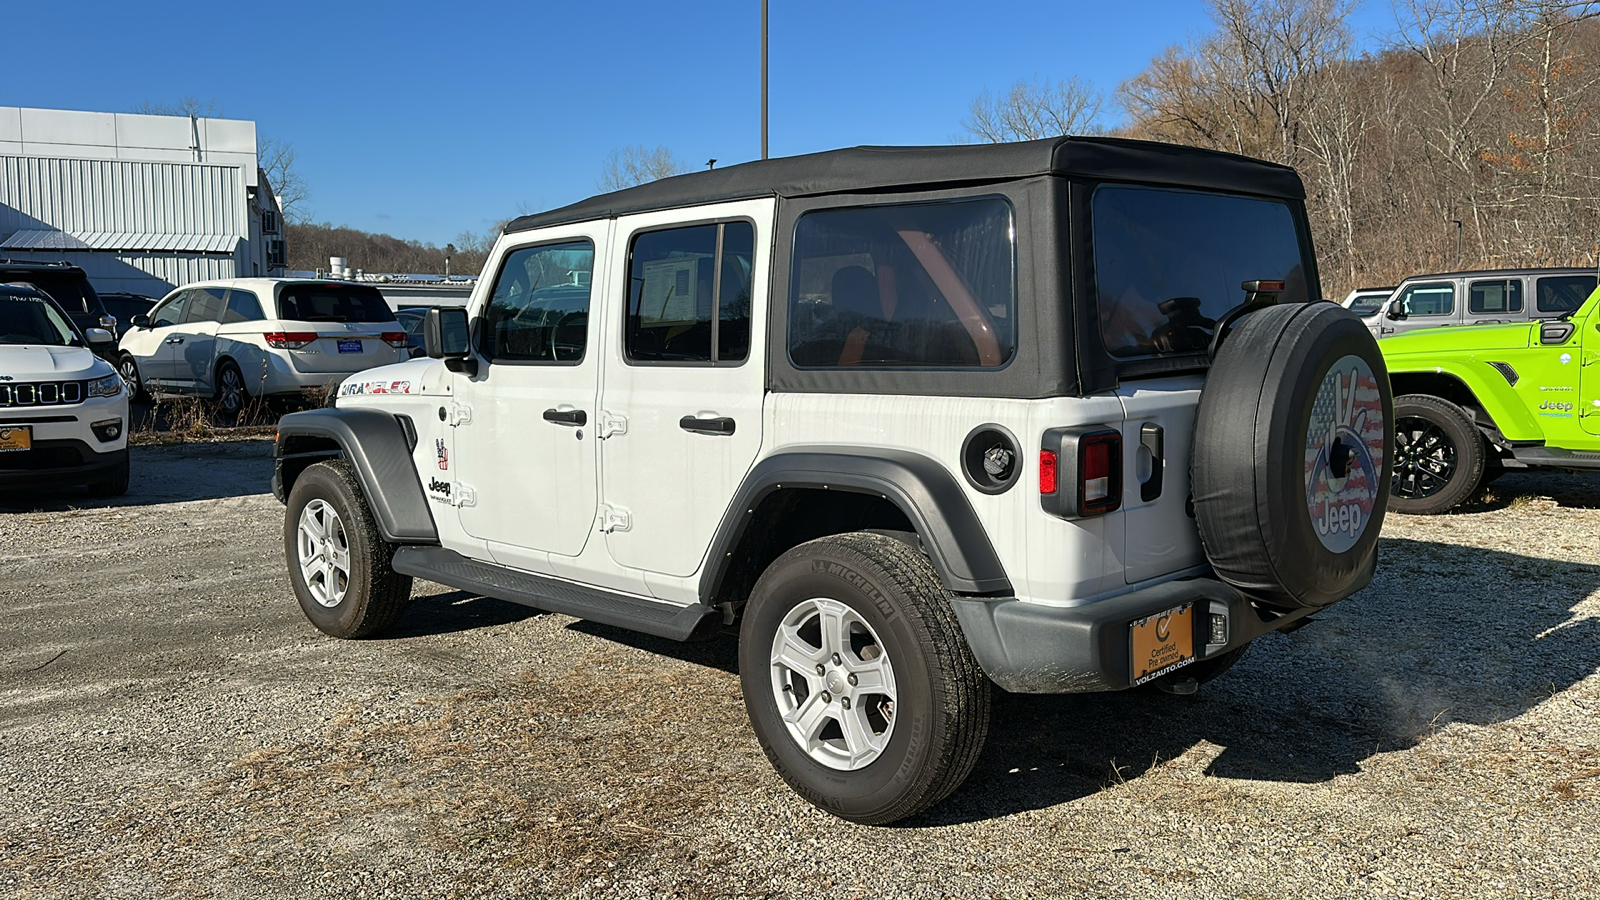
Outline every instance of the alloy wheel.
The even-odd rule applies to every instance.
[[[815,597],[798,603],[784,618],[773,639],[770,658],[771,685],[778,709],[790,737],[813,761],[835,770],[854,771],[871,764],[883,753],[893,733],[897,690],[892,663],[877,633],[858,612],[840,601]]]
[[[1449,437],[1439,425],[1427,419],[1413,416],[1396,418],[1395,460],[1390,493],[1403,499],[1422,499],[1436,495],[1449,484],[1457,472],[1457,449]]]
[[[301,575],[308,590],[317,603],[326,607],[337,607],[344,599],[350,583],[350,549],[342,521],[336,510],[323,499],[313,499],[304,507],[299,518],[297,538],[297,557]]]

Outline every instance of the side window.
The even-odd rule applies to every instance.
[[[788,354],[796,367],[1002,367],[1015,350],[1016,301],[1012,212],[1007,201],[991,198],[940,203],[824,210],[803,214],[796,226],[789,290]]]
[[[1454,313],[1454,287],[1452,283],[1436,283],[1418,284],[1407,287],[1401,294],[1401,309],[1409,316],[1445,316]]]
[[[183,318],[184,323],[217,322],[221,320],[226,304],[227,288],[201,288],[191,290]]]
[[[588,240],[517,249],[507,256],[498,271],[488,305],[479,323],[480,352],[492,361],[541,362],[579,362],[584,358],[587,340],[594,247]]]
[[[233,288],[228,295],[227,307],[221,321],[226,324],[239,323],[265,319],[259,299],[254,293]]]
[[[731,222],[649,232],[635,236],[630,251],[630,284],[625,333],[625,351],[630,361],[740,362],[749,355],[753,229],[749,222]]]
[[[1541,313],[1552,313],[1556,314],[1572,312],[1579,308],[1597,286],[1597,275],[1577,275],[1543,277],[1538,279],[1536,289],[1536,310]]]
[[[1520,277],[1502,280],[1476,281],[1471,283],[1469,289],[1469,313],[1476,315],[1493,315],[1515,313],[1520,313],[1523,308],[1523,285]]]
[[[182,291],[169,299],[152,311],[151,316],[151,327],[162,327],[175,325],[184,321],[184,314],[185,308],[193,291]]]

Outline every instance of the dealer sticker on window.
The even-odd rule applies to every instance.
[[[354,340],[339,340],[337,343],[337,349],[339,353],[362,353],[362,341],[358,339]]]
[[[1140,685],[1173,671],[1194,661],[1194,618],[1192,602],[1131,623],[1131,672],[1133,685]]]

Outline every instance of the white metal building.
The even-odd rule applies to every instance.
[[[285,260],[280,209],[267,179],[258,169],[255,122],[241,120],[0,107],[0,257],[23,260],[68,261],[83,268],[98,291],[125,291],[158,297],[176,287],[196,280],[281,274]]]

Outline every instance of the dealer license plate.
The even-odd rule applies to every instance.
[[[1132,680],[1135,685],[1142,684],[1175,670],[1194,661],[1194,613],[1192,602],[1133,622],[1130,627],[1131,641]]]
[[[23,451],[31,449],[31,426],[0,426],[0,452],[13,451]]]
[[[337,343],[337,351],[342,354],[345,353],[362,353],[362,340],[356,339],[354,340],[339,340]]]

